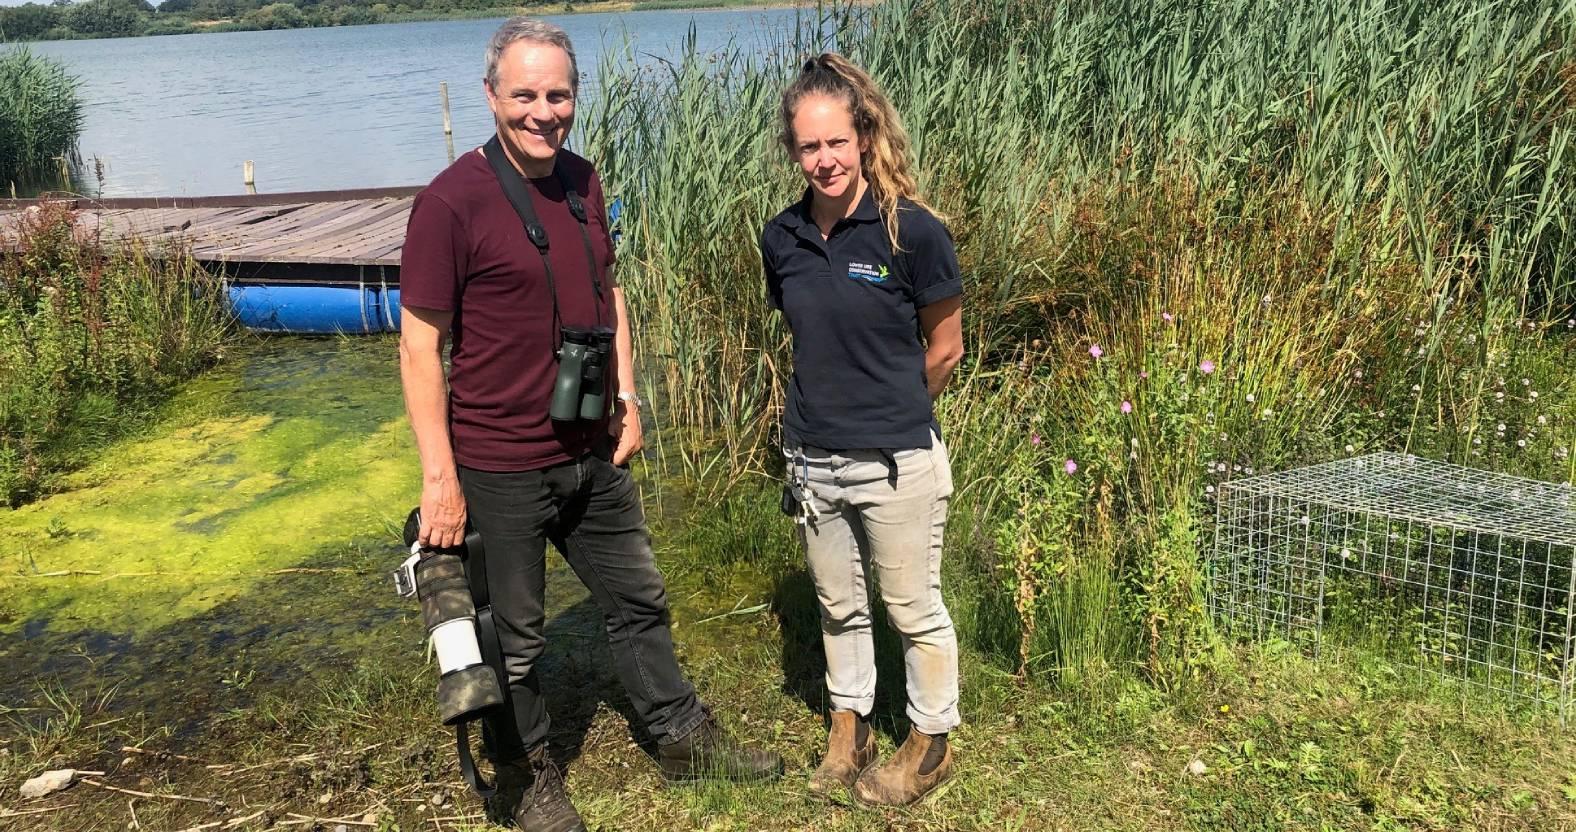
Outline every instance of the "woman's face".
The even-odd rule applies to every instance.
[[[794,114],[791,126],[794,139],[792,152],[806,180],[816,195],[835,200],[853,192],[862,174],[861,156],[866,144],[856,131],[848,105],[840,99],[824,95],[812,94],[801,99]]]

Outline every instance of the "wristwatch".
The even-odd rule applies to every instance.
[[[622,401],[638,409],[643,406],[643,402],[636,392],[629,391],[619,392],[616,397],[620,401]]]

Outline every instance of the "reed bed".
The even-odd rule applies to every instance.
[[[24,46],[0,52],[0,180],[12,183],[13,188],[19,183],[58,175],[74,157],[82,119],[81,104],[76,91],[77,81],[59,62],[34,54]]]
[[[961,487],[950,559],[957,603],[974,611],[971,637],[1023,671],[1084,678],[1091,668],[1139,668],[1159,681],[1178,678],[1211,654],[1198,565],[1217,480],[1380,446],[1556,479],[1572,479],[1571,342],[1575,273],[1576,2],[1372,0],[1341,4],[1248,0],[1074,0],[1067,2],[888,0],[868,6],[820,8],[763,50],[751,43],[650,68],[615,54],[602,68],[606,95],[584,116],[585,141],[614,191],[630,195],[621,262],[664,425],[680,446],[663,454],[713,498],[776,470],[775,433],[788,359],[784,326],[765,306],[756,238],[762,223],[803,189],[774,140],[776,96],[804,55],[834,47],[868,67],[894,98],[914,141],[926,194],[949,216],[964,267],[969,357],[940,406]]]

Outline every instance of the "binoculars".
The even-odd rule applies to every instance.
[[[563,343],[559,350],[559,366],[550,405],[550,416],[554,421],[598,420],[605,416],[607,409],[607,365],[613,351],[614,330],[607,327],[584,328],[564,326],[561,330]]]

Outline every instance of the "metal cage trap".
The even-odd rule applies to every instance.
[[[1572,597],[1576,592],[1576,493],[1569,484],[1554,484],[1467,468],[1395,453],[1378,453],[1223,483],[1218,492],[1216,538],[1209,566],[1210,610],[1229,633],[1259,639],[1284,638],[1318,653],[1325,638],[1361,643],[1477,689],[1556,706],[1563,724],[1576,693]]]

